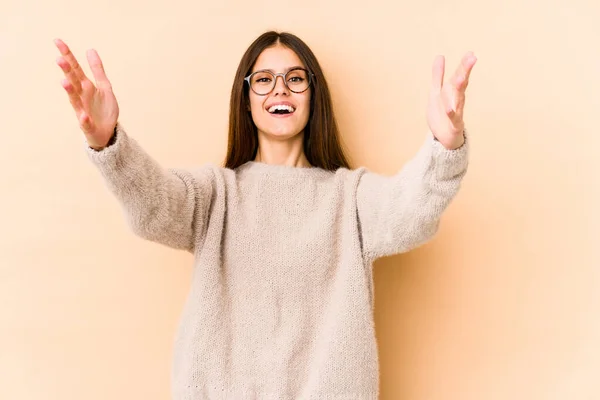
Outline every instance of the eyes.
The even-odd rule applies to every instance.
[[[254,73],[251,80],[251,84],[258,85],[272,85],[275,80],[277,76],[282,76],[287,84],[295,86],[301,85],[305,85],[308,79],[306,70],[300,69],[293,69],[284,74],[275,74],[269,71],[258,71]]]
[[[305,79],[306,78],[298,77],[291,77],[287,79],[287,82],[294,83],[299,83],[304,81]],[[262,78],[257,78],[256,82],[265,83],[269,83],[273,80],[272,79],[271,77],[260,77]]]
[[[275,88],[277,78],[281,77],[286,87],[291,91],[295,93],[302,93],[308,89],[311,84],[311,78],[313,75],[303,68],[299,67],[295,67],[284,73],[274,73],[269,70],[260,70],[255,72],[243,79],[248,82],[253,92],[259,95],[267,95]]]

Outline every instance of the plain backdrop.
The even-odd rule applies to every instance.
[[[53,38],[65,39],[89,73],[84,51],[94,47],[102,58],[121,107],[121,123],[163,166],[184,167],[209,162],[221,163],[225,154],[229,96],[234,73],[245,48],[260,34],[269,29],[294,32],[309,44],[322,64],[331,87],[343,138],[355,167],[361,165],[385,175],[396,173],[416,152],[426,133],[425,108],[435,54],[445,54],[450,75],[465,52],[472,49],[478,58],[467,94],[465,119],[471,134],[472,157],[462,190],[444,215],[438,235],[428,244],[407,254],[381,259],[375,263],[376,330],[380,349],[382,399],[437,400],[584,400],[600,398],[600,256],[598,250],[600,67],[600,3],[591,0],[425,1],[304,1],[300,2],[234,1],[66,1],[2,0],[0,14],[0,398],[8,400],[168,399],[173,335],[188,288],[192,256],[140,240],[129,231],[118,205],[85,155],[84,141],[63,88]]]

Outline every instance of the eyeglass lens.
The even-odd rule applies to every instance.
[[[269,71],[259,71],[252,76],[250,81],[253,92],[254,91],[258,94],[267,94],[274,89],[276,82],[276,78],[274,74]],[[308,87],[310,83],[308,75],[306,71],[301,69],[295,69],[287,72],[285,76],[285,83],[289,90],[297,93],[305,91]]]

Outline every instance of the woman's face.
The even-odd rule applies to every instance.
[[[311,88],[301,93],[295,93],[286,87],[282,77],[276,77],[276,84],[274,89],[266,95],[259,95],[250,89],[249,93],[251,114],[259,134],[276,139],[288,139],[302,133],[309,119]],[[263,70],[268,70],[274,73],[285,73],[296,67],[306,68],[293,50],[278,44],[273,47],[265,49],[258,58],[251,72]],[[302,74],[290,73],[288,77],[288,85],[297,92],[295,85],[301,85]],[[273,78],[269,75],[256,74],[254,80],[256,85],[262,85],[268,87]]]

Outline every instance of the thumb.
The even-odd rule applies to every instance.
[[[87,51],[86,56],[96,83],[97,87],[102,88],[106,88],[110,89],[111,85],[106,75],[103,64],[98,54],[95,49],[91,49]]]

